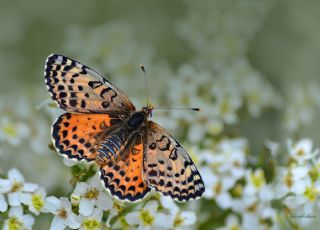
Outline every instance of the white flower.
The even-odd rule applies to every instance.
[[[120,212],[124,209],[125,203],[119,200],[115,199],[113,202],[113,206],[112,207],[109,211],[109,213],[108,217],[106,221],[106,226],[109,227],[110,227],[110,222],[113,218],[117,216],[119,212]]]
[[[139,211],[134,211],[126,215],[125,219],[128,224],[133,226],[137,226],[139,230],[140,229],[147,229],[158,228],[162,227],[164,223],[162,222],[161,224],[159,216],[157,212],[158,208],[158,204],[156,201],[152,200],[146,203]]]
[[[218,228],[216,229],[219,230],[241,230],[241,225],[239,219],[236,215],[231,214],[226,218],[225,225],[225,226]]]
[[[75,200],[80,203],[79,204],[79,213],[85,216],[89,216],[92,212],[93,211],[95,206],[103,210],[108,210],[112,209],[113,205],[113,200],[106,194],[104,189],[101,184],[100,180],[96,174],[96,176],[92,178],[87,182],[78,182],[71,197],[74,202]]]
[[[71,159],[70,159],[63,157],[63,162],[66,166],[71,167],[79,163],[78,161]]]
[[[22,207],[11,207],[9,211],[9,218],[7,219],[6,220],[3,227],[3,230],[22,229],[32,229],[32,227],[34,223],[34,219],[31,215],[27,214],[23,214],[23,210]]]
[[[7,211],[8,207],[8,204],[3,194],[0,193],[0,212],[3,212]]]
[[[16,169],[12,168],[14,169],[9,170],[8,175],[8,179],[0,179],[0,192],[9,194],[8,195],[8,202],[10,206],[20,206],[21,202],[22,194],[28,192],[34,192],[38,187],[38,185],[31,183],[29,183],[25,182],[24,178],[20,172]]]
[[[288,142],[288,149],[290,156],[294,158],[300,164],[306,161],[307,160],[314,158],[315,156],[319,154],[319,149],[313,150],[313,145],[312,140],[308,139],[302,139],[295,143],[293,143],[292,140],[290,140]]]
[[[277,172],[278,170],[275,187],[275,194],[277,198],[281,198],[288,194],[290,192],[299,195],[303,194],[303,193],[308,186],[311,186],[312,182],[310,177],[308,175],[308,168],[304,166],[300,166],[298,167],[290,168],[282,167],[278,167]]]
[[[32,193],[28,193],[22,194],[22,203],[23,203],[29,206],[29,210],[37,215],[41,214],[39,213],[45,211],[44,209],[46,193],[45,189],[42,187],[41,187],[36,190],[36,191]]]
[[[30,131],[28,126],[26,123],[19,121],[12,121],[5,117],[0,122],[0,140],[4,140],[8,142],[9,144],[13,145],[17,145],[25,138],[29,135]]]
[[[213,174],[211,169],[207,167],[203,167],[199,169],[202,176],[203,174],[203,178],[206,189],[205,194],[204,192],[204,197],[209,198],[214,198],[219,206],[224,209],[231,207],[232,202],[232,198],[230,194],[229,195],[229,190],[234,186],[236,181],[235,178],[224,176],[222,175],[218,176],[214,174]]]
[[[259,193],[262,188],[266,186],[266,181],[264,173],[262,169],[258,169],[254,171],[250,170],[248,170],[246,174],[246,185],[244,189],[245,194],[251,196]]]
[[[66,198],[63,197],[59,199],[55,197],[51,196],[52,197],[47,197],[45,201],[45,207],[50,213],[54,214],[54,217],[52,221],[50,229],[52,230],[59,229],[63,229],[66,227],[68,227],[72,229],[76,229],[80,227],[81,224],[77,216],[73,213],[71,209],[71,205],[70,201]]]
[[[159,218],[158,222],[161,223],[162,228],[175,229],[186,229],[186,227],[189,227],[195,223],[197,218],[196,217],[195,213],[191,211],[180,211],[178,207],[171,198],[165,196],[161,196],[160,201],[162,205],[168,211],[168,215],[163,213],[158,214]]]
[[[101,229],[101,222],[103,214],[103,212],[101,209],[97,208],[95,208],[92,213],[91,215],[87,216],[80,215],[79,220],[80,218],[81,225],[80,230],[96,230]]]

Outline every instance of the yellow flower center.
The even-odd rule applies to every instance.
[[[152,216],[148,210],[141,210],[140,215],[140,219],[143,221],[145,225],[152,225],[154,221],[154,217]]]
[[[232,225],[230,228],[230,230],[241,230],[239,226],[235,225]]]
[[[255,212],[257,208],[257,203],[254,203],[254,204],[248,207],[247,210],[250,212]]]
[[[273,222],[271,218],[260,218],[259,221],[262,225],[270,227],[273,225]],[[267,229],[269,229],[268,227]]]
[[[129,225],[125,219],[124,215],[123,217],[122,215],[119,219],[121,225],[123,229],[128,229]]]
[[[216,195],[221,193],[222,189],[222,185],[220,181],[219,182],[215,184],[214,189],[214,191]]]
[[[58,211],[58,216],[62,218],[63,219],[67,219],[68,215],[67,211],[63,208],[60,208]]]
[[[19,221],[16,217],[11,217],[8,222],[8,224],[9,230],[21,230],[23,227],[23,223]]]
[[[10,137],[15,137],[17,136],[17,132],[14,126],[10,124],[7,124],[3,129],[4,133]]]
[[[180,217],[180,215],[177,215],[174,221],[174,229],[180,227],[181,226],[183,222],[183,218]]]
[[[229,113],[231,109],[230,109],[231,107],[229,101],[226,99],[224,99],[221,104],[220,107],[221,113],[224,114]]]
[[[114,200],[113,207],[113,208],[119,212],[121,212],[123,209],[122,204],[116,200]]]
[[[284,181],[285,185],[289,188],[291,188],[293,185],[292,173],[291,172],[287,172],[289,173],[285,176]]]
[[[233,197],[241,197],[243,192],[243,187],[239,182],[233,189],[232,187],[231,193]]]
[[[41,195],[39,194],[34,194],[32,197],[32,203],[36,210],[40,211],[44,205],[44,201]]]
[[[22,183],[15,181],[14,181],[11,188],[11,192],[16,192],[22,189],[23,185]]]
[[[319,192],[316,188],[312,187],[307,187],[304,193],[304,196],[312,202],[314,202],[316,200],[317,196],[319,193]]]
[[[308,173],[310,177],[313,182],[317,181],[317,180],[319,177],[319,173],[317,167],[313,166],[315,167],[312,167],[312,168]]]
[[[260,189],[265,183],[265,177],[263,171],[260,171],[256,172],[250,176],[251,181],[253,184],[255,188]]]
[[[93,219],[85,219],[83,222],[82,226],[83,226],[85,230],[94,230],[98,228],[101,228],[101,224],[97,221],[99,220]]]
[[[303,149],[299,149],[297,152],[297,156],[301,156],[300,157],[304,155],[304,150]]]
[[[94,188],[87,190],[87,191],[84,196],[85,198],[92,199],[97,199],[99,195],[99,191],[95,188]]]

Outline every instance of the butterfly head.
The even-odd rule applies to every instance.
[[[142,110],[142,112],[146,114],[147,116],[151,118],[152,117],[152,113],[154,108],[151,104],[148,104],[147,107],[143,107]]]

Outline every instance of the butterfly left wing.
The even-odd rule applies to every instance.
[[[114,85],[99,74],[90,68],[70,58],[56,54],[52,54],[47,58],[45,68],[45,81],[49,92],[52,98],[59,106],[61,108],[69,112],[86,113],[105,113],[111,111],[117,111],[128,112],[136,110],[134,106],[127,96]]]
[[[104,134],[114,127],[119,126],[123,123],[119,115],[110,113],[108,114],[81,114],[65,113],[60,116],[54,123],[52,127],[52,140],[55,147],[59,153],[65,157],[70,159],[92,161],[96,160],[96,157],[98,153],[98,149],[101,148],[100,143],[102,139],[103,141],[106,134]]]
[[[148,124],[146,137],[144,141],[144,163],[143,161],[144,178],[148,185],[158,191],[179,201],[187,201],[191,199],[195,199],[202,196],[205,190],[204,184],[200,175],[195,165],[186,151],[167,131],[157,124],[149,120]]]
[[[106,164],[101,165],[100,172],[100,177],[109,192],[121,200],[125,200],[127,201],[134,202],[138,201],[147,195],[150,189],[147,185],[143,179],[142,170],[143,172],[143,145],[141,135],[134,135],[134,138],[130,138],[125,150],[115,160],[106,162]]]

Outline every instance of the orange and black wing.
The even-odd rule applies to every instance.
[[[113,196],[115,196],[121,200],[127,200],[125,201],[135,202],[140,200],[146,196],[150,190],[147,184],[143,179],[143,147],[142,138],[140,134],[130,139],[128,145],[118,158],[114,160],[109,162],[101,167],[100,171],[101,179],[104,183],[105,186]]]
[[[65,157],[72,159],[79,160],[85,160],[90,161],[95,160],[99,149],[101,140],[105,137],[106,133],[111,127],[115,127],[122,122],[119,115],[107,114],[77,114],[65,113],[60,116],[54,123],[52,127],[52,137],[54,145],[58,152]]]
[[[45,66],[45,83],[52,98],[59,106],[61,108],[69,112],[86,113],[105,113],[111,111],[117,111],[128,112],[136,110],[134,106],[127,96],[111,83],[102,76],[90,68],[76,61],[64,56],[56,54],[52,54],[47,58]]]
[[[187,201],[191,199],[195,199],[202,196],[205,190],[203,181],[194,163],[184,148],[164,129],[157,124],[149,120],[147,131],[147,137],[144,142],[144,151],[145,151],[143,164],[144,174],[144,179],[149,186],[165,195],[169,196],[178,201]]]

